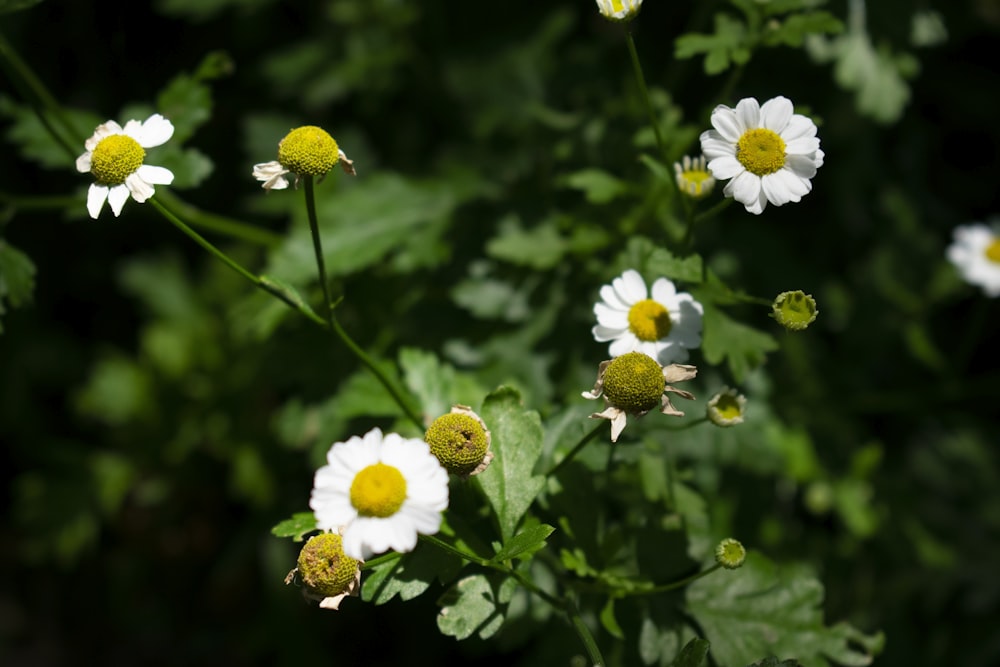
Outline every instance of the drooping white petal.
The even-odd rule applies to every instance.
[[[125,181],[125,185],[135,201],[143,203],[155,193],[153,186],[148,183],[139,176],[137,171],[126,177]]]
[[[92,151],[88,151],[78,157],[76,161],[76,167],[79,173],[87,173],[91,171]]]
[[[100,185],[96,183],[92,183],[88,189],[87,208],[92,219],[97,219],[102,208],[105,202],[108,198],[109,190],[107,186]]]
[[[143,165],[138,168],[136,173],[147,183],[158,185],[168,185],[172,183],[175,175],[168,169],[161,167],[149,165]]]
[[[597,342],[606,342],[617,338],[627,331],[627,327],[620,328],[606,327],[599,324],[594,326],[592,329],[592,334]]]
[[[161,145],[170,139],[174,132],[174,127],[171,122],[159,114],[152,114],[146,121],[129,131],[127,125],[125,133],[132,137],[144,148],[149,148]]]
[[[124,183],[110,187],[107,198],[110,206],[115,216],[118,217],[125,203],[129,196],[130,192],[129,188]]]

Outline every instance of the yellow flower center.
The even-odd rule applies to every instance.
[[[91,172],[99,183],[103,185],[118,185],[124,182],[126,178],[142,166],[145,155],[145,151],[135,139],[126,135],[117,134],[106,137],[99,142],[92,153],[91,162]]]
[[[781,169],[785,163],[785,143],[779,135],[771,130],[762,128],[756,128],[746,132],[738,139],[736,156],[738,160],[747,170],[756,175],[761,176],[773,173]]]
[[[355,477],[350,488],[351,502],[360,516],[385,518],[393,515],[400,509],[406,497],[406,482],[402,474],[397,468],[382,463],[378,463],[362,469]]]
[[[714,179],[708,171],[702,170],[688,170],[682,172],[680,180],[681,182],[681,189],[691,197],[700,197],[704,194],[707,194],[710,190],[705,187],[707,180],[714,186]]]
[[[603,379],[604,394],[611,405],[631,413],[643,413],[660,405],[666,385],[662,366],[652,358],[642,353],[632,352],[615,358],[606,368]]]
[[[474,418],[466,414],[450,413],[437,418],[426,431],[425,440],[430,447],[431,452],[446,470],[457,475],[467,475],[476,469],[487,454],[488,446],[485,428]]]
[[[281,165],[295,174],[317,176],[327,173],[339,160],[339,150],[336,141],[326,132],[321,128],[314,126],[303,126],[293,130],[279,143],[278,160]]]
[[[985,257],[992,262],[1000,264],[1000,238],[994,237],[992,241],[985,251]]]
[[[651,299],[646,299],[636,303],[630,308],[628,316],[629,328],[634,335],[641,341],[649,342],[663,339],[671,332],[672,324],[668,309],[658,302]]]
[[[334,596],[345,592],[356,578],[359,565],[358,561],[346,555],[343,551],[341,536],[333,533],[324,533],[310,538],[299,554],[297,563],[299,576],[308,588],[317,593],[326,596]]]
[[[722,418],[726,420],[731,420],[741,416],[741,408],[736,396],[728,394],[722,394],[714,407]]]

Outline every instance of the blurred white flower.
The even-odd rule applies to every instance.
[[[630,20],[638,13],[642,4],[642,0],[597,0],[597,4],[601,15],[610,20],[617,21]]]
[[[994,297],[1000,296],[1000,236],[988,226],[983,224],[958,226],[953,233],[953,242],[947,249],[947,257],[956,267],[966,282],[981,287],[987,296]]]

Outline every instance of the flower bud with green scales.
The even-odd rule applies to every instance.
[[[448,414],[438,417],[427,429],[424,439],[430,447],[431,452],[448,472],[464,478],[479,474],[486,469],[493,458],[493,454],[490,450],[491,434],[483,420],[469,406],[455,405]]]
[[[314,536],[309,539],[300,552],[296,568],[291,571],[285,579],[286,585],[297,579],[303,584],[303,594],[307,599],[319,601],[321,608],[338,610],[341,602],[348,596],[357,596],[360,588],[361,562],[344,554],[341,535],[331,532]]]
[[[724,568],[729,569],[736,569],[742,566],[745,561],[746,555],[746,549],[739,541],[732,538],[725,538],[716,546],[715,555],[716,562]]]
[[[628,413],[640,417],[658,406],[661,413],[673,416],[683,416],[683,412],[678,410],[672,405],[669,394],[673,392],[686,399],[695,399],[692,393],[672,387],[672,383],[690,380],[696,376],[698,370],[692,365],[672,364],[665,367],[648,355],[638,352],[631,352],[600,363],[596,382],[592,391],[582,393],[583,397],[593,400],[603,396],[606,408],[603,412],[591,414],[590,418],[603,418],[611,421],[611,440],[615,443],[625,426]]]
[[[784,292],[777,296],[772,305],[772,317],[787,330],[794,331],[804,330],[816,319],[818,312],[816,301],[812,296],[799,290]]]

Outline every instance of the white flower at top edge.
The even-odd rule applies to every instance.
[[[708,167],[716,179],[729,181],[722,192],[743,204],[748,212],[760,214],[769,202],[776,206],[798,201],[811,190],[811,179],[823,163],[824,157],[814,122],[802,114],[793,114],[793,105],[787,98],[779,96],[759,105],[755,98],[741,99],[735,109],[722,105],[717,106],[710,117],[714,129],[703,132],[700,138],[702,151],[709,160]]]
[[[175,127],[160,114],[154,114],[142,122],[130,119],[123,127],[110,120],[98,126],[93,134],[85,143],[86,152],[77,159],[76,166],[80,173],[92,173],[97,181],[89,186],[87,208],[91,218],[97,219],[105,201],[109,203],[114,215],[118,217],[130,193],[135,202],[142,203],[154,195],[154,184],[167,185],[173,182],[174,175],[169,169],[143,164],[145,149],[161,145],[172,137]]]
[[[957,226],[953,233],[953,242],[947,249],[947,257],[956,267],[966,282],[981,287],[987,296],[992,297],[1000,296],[1000,235],[985,224]]]
[[[594,310],[598,323],[591,331],[598,342],[610,341],[609,354],[613,358],[635,351],[647,354],[663,365],[688,360],[688,350],[697,348],[701,342],[703,307],[689,293],[678,293],[672,281],[661,277],[653,283],[651,296],[643,279],[637,271],[629,269],[600,290],[601,302],[595,304]]]
[[[642,4],[642,0],[597,0],[597,4],[601,15],[610,20],[617,21],[628,20],[634,17],[638,12]]]
[[[428,445],[420,439],[406,439],[395,433],[384,434],[376,427],[362,437],[354,436],[347,441],[334,443],[326,456],[328,463],[317,471],[310,502],[320,529],[334,531],[343,527],[343,551],[352,558],[366,561],[373,555],[390,549],[400,552],[411,551],[416,545],[418,534],[435,534],[440,528],[441,514],[448,506],[448,474],[431,453]]]

